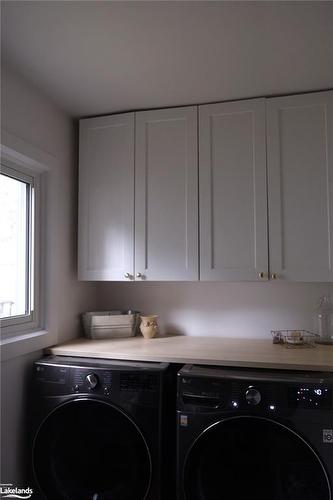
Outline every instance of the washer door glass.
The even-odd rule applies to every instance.
[[[304,440],[286,427],[268,419],[247,416],[227,419],[211,427],[202,434],[193,445],[187,457],[184,472],[184,485],[186,500],[244,500],[248,499],[263,500],[330,500],[330,489],[325,471],[315,452],[308,446]]]
[[[40,427],[35,439],[33,453],[33,463],[36,478],[42,491],[47,499],[90,500],[144,500],[150,485],[151,469],[151,460],[145,440],[135,424],[123,412],[108,404],[94,400],[76,400],[64,404],[51,413]]]

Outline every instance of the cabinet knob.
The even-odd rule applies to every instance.
[[[133,277],[130,273],[126,272],[124,275],[124,278],[127,279],[132,279]]]
[[[260,279],[264,279],[265,277],[265,273],[263,272],[259,272],[259,277]]]
[[[143,277],[142,273],[138,272],[137,274],[136,272],[136,278],[143,278]]]
[[[278,277],[277,273],[272,273],[271,275],[271,279],[276,280]]]

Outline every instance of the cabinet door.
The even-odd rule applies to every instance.
[[[272,272],[277,274],[278,279],[298,281],[333,281],[333,215],[332,211],[333,193],[333,92],[324,92],[311,94],[269,99],[267,103],[267,141],[269,188],[270,267]]]
[[[259,280],[267,279],[268,266],[266,168],[265,123],[265,99],[254,99],[242,101],[199,106],[200,129],[199,157],[200,201],[200,280],[233,281]]]
[[[79,189],[79,279],[86,280],[123,280],[125,273],[133,274],[134,270],[134,113],[80,120]]]
[[[148,280],[198,280],[198,203],[197,186],[198,182],[197,161],[197,107],[186,107],[185,108],[167,109],[136,113],[136,165],[135,184],[136,188],[135,217],[135,271]]]

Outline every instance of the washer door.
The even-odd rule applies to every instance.
[[[41,425],[35,438],[33,450],[33,463],[35,475],[41,489],[47,499],[90,500],[145,500],[150,485],[151,471],[151,460],[146,442],[135,423],[119,409],[101,401],[78,399],[62,405],[55,409]]]
[[[186,500],[243,500],[247,499],[264,500],[331,500],[330,488],[325,470],[313,449],[298,435],[283,425],[265,418],[245,416],[227,419],[211,426],[198,437],[187,455],[184,471],[184,487]]]

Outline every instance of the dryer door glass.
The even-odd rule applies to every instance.
[[[109,404],[93,400],[77,400],[62,405],[49,415],[40,428],[35,439],[33,451],[33,461],[35,476],[46,498],[52,500],[143,500],[146,496],[149,487],[151,475],[151,464],[150,455],[145,440],[133,421],[122,412]]]
[[[188,454],[184,471],[184,486],[186,500],[243,500],[247,499],[264,500],[330,500],[330,489],[325,471],[316,454],[304,440],[286,427],[268,419],[257,417],[234,417],[213,425],[200,435]]]

